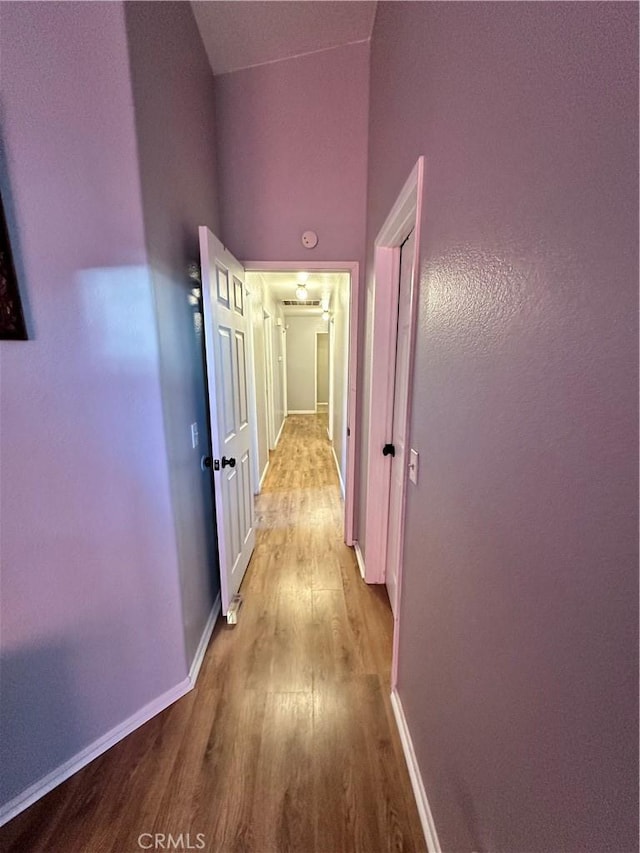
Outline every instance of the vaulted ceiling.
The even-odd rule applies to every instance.
[[[357,0],[303,0],[268,0],[240,2],[232,0],[193,0],[192,7],[214,74],[221,74],[362,41],[370,39],[374,21],[376,3]]]

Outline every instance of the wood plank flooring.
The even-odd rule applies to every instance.
[[[289,416],[257,503],[257,545],[241,589],[244,599],[238,625],[231,629],[219,619],[202,667],[196,689],[122,741],[0,830],[0,849],[9,853],[131,853],[144,849],[138,840],[141,833],[183,835],[181,849],[203,843],[209,853],[421,853],[426,849],[388,697],[393,621],[384,587],[368,587],[360,578],[353,552],[342,543],[342,508],[334,462],[321,415]]]

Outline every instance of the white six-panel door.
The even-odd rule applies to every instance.
[[[243,267],[206,227],[200,226],[199,231],[202,276],[202,291],[213,460],[213,470],[221,580],[221,612],[226,615],[233,597],[238,591],[255,545],[255,538],[252,475],[251,412],[249,402],[249,306],[245,291]]]

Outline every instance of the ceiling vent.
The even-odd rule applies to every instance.
[[[283,300],[282,303],[285,306],[302,306],[319,307],[321,303],[320,304],[320,300],[308,300],[304,301],[292,300]]]

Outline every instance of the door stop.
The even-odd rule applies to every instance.
[[[241,595],[237,594],[232,597],[226,616],[228,625],[233,625],[237,624],[239,611],[243,600]]]

